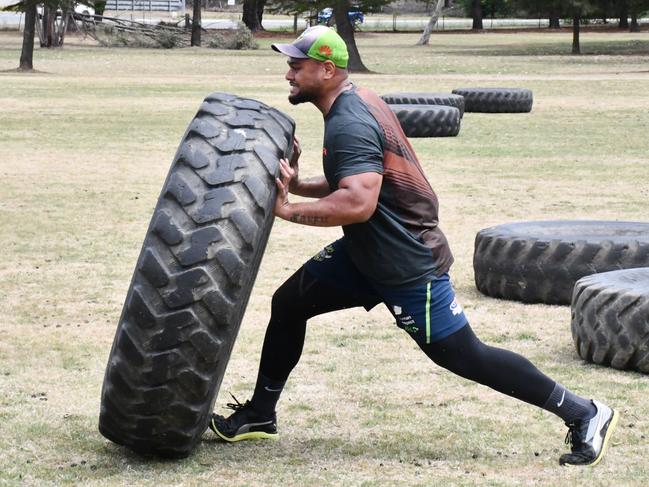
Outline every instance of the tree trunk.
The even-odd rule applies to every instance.
[[[434,27],[437,23],[442,8],[446,0],[437,0],[436,6],[426,27],[416,45],[428,45],[431,32]]]
[[[37,8],[35,3],[29,3],[25,12],[25,23],[24,28],[22,48],[19,67],[18,68],[19,71],[33,71],[33,56],[34,46],[35,28],[37,13]]]
[[[482,16],[481,1],[479,0],[472,0],[472,7],[471,9],[473,21],[472,30],[483,30]]]
[[[631,18],[630,29],[629,27],[630,32],[640,32],[640,28],[638,22],[637,16],[637,12],[633,11],[631,14]]]
[[[348,70],[354,72],[370,72],[363,63],[356,45],[354,35],[354,30],[349,20],[348,14],[349,6],[349,0],[336,0],[333,13],[337,27],[337,31],[346,44],[349,56]]]
[[[71,14],[66,8],[64,8],[59,22],[55,23],[55,32],[54,47],[63,47],[65,37],[68,27]]]
[[[259,24],[259,30],[265,30],[262,23],[263,19],[263,15],[266,2],[266,0],[257,0],[257,6],[256,8],[257,12],[257,16]]]
[[[201,12],[201,0],[193,0],[192,26],[191,41],[191,46],[201,46],[201,31],[202,27]]]
[[[620,0],[618,7],[619,18],[619,22],[618,27],[625,30],[629,28],[628,17],[628,5],[627,0]]]
[[[52,47],[53,43],[53,39],[54,23],[56,13],[55,9],[49,6],[45,5],[43,8],[42,23],[42,36],[40,42],[41,47]]]
[[[552,29],[559,29],[560,27],[560,21],[559,14],[556,8],[552,6],[549,12],[549,28]]]
[[[581,11],[580,9],[576,9],[573,14],[573,37],[572,50],[572,54],[581,54],[580,47],[580,41],[579,37],[580,33],[580,27]]]
[[[244,0],[243,5],[243,10],[242,21],[252,33],[261,30],[261,27],[258,15],[257,4],[257,0]]]

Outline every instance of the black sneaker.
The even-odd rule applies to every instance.
[[[566,443],[571,445],[571,453],[567,453],[561,456],[559,461],[560,465],[569,465],[592,466],[598,464],[603,456],[609,440],[616,425],[620,414],[600,402],[592,400],[598,412],[595,416],[589,420],[580,420],[567,424],[569,428],[566,438]]]
[[[229,403],[225,406],[235,411],[227,418],[213,413],[209,427],[222,439],[228,442],[233,442],[251,439],[274,439],[278,438],[276,416],[274,412],[270,417],[263,416],[253,409],[249,400],[242,404],[233,396],[235,403]]]

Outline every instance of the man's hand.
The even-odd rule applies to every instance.
[[[290,192],[296,194],[297,191],[300,184],[299,179],[299,166],[298,161],[301,154],[301,147],[298,139],[294,137],[293,144],[293,152],[289,164],[294,173],[294,177],[292,178],[288,188]]]
[[[280,159],[279,163],[280,171],[280,177],[276,178],[276,183],[278,190],[276,201],[275,200],[274,214],[281,218],[288,219],[288,208],[289,204],[288,197],[289,188],[296,175],[296,171],[291,167],[289,161],[286,159]]]
[[[299,179],[299,165],[298,161],[301,155],[301,147],[297,138],[293,139],[293,151],[290,160],[286,162],[292,171],[292,176],[287,187],[289,193],[310,198],[322,198],[326,196],[331,192],[327,181],[323,175],[304,179]]]

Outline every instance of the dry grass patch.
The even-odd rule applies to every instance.
[[[286,99],[285,60],[268,49],[269,39],[260,39],[260,51],[230,53],[200,48],[167,51],[103,49],[75,39],[63,50],[36,50],[37,75],[1,74],[0,237],[5,256],[0,267],[0,305],[6,310],[0,332],[0,485],[283,485],[381,486],[577,484],[602,485],[643,485],[647,478],[647,376],[584,364],[575,354],[569,329],[570,313],[568,307],[529,305],[491,299],[478,294],[473,283],[472,256],[474,234],[484,227],[515,220],[569,218],[644,220],[649,189],[646,135],[649,131],[647,54],[637,45],[633,55],[568,56],[569,35],[532,34],[434,35],[428,48],[413,48],[417,35],[362,34],[358,43],[367,65],[382,74],[354,76],[355,82],[378,91],[444,91],[464,85],[517,86],[533,89],[536,103],[531,115],[465,115],[459,138],[412,141],[440,198],[442,223],[457,259],[452,274],[459,298],[477,332],[485,341],[525,354],[543,370],[580,393],[593,394],[621,409],[622,420],[608,457],[594,470],[558,469],[565,429],[558,419],[449,374],[429,363],[380,306],[369,313],[353,310],[322,316],[310,323],[303,357],[279,405],[280,441],[226,446],[208,435],[192,457],[175,463],[137,456],[104,440],[97,431],[100,387],[116,324],[151,212],[179,140],[204,96],[213,91],[233,92],[269,103],[295,118],[304,151],[303,174],[319,172],[323,121],[311,106],[291,107]],[[340,234],[338,229],[308,230],[279,220],[275,225],[224,383],[219,408],[230,391],[244,399],[253,388],[272,292],[298,265]],[[645,35],[585,33],[584,44],[591,52],[622,51]],[[0,33],[0,70],[16,67],[20,44],[16,33]]]

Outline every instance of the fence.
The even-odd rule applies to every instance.
[[[120,10],[143,11],[178,11],[184,9],[184,0],[108,0],[106,4],[106,10]]]

